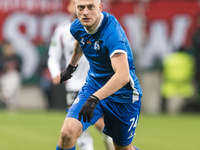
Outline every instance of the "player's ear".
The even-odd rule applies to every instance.
[[[100,3],[99,7],[100,9],[100,14],[102,12],[103,4],[104,3]]]

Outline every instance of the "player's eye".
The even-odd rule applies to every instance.
[[[79,5],[78,8],[81,12],[85,7],[86,6],[83,6]]]
[[[92,10],[94,6],[93,5],[89,5],[88,8],[90,10]]]

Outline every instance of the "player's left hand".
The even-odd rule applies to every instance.
[[[77,64],[77,66],[73,66],[70,64],[69,64],[66,69],[63,70],[60,74],[60,84],[63,84],[61,83],[71,78],[72,77],[72,73],[75,71],[78,66]]]
[[[99,98],[93,95],[90,95],[89,97],[82,107],[79,113],[78,121],[79,120],[80,122],[82,115],[83,117],[83,122],[86,122],[87,119],[87,122],[91,122],[90,121],[93,117],[93,113],[96,106],[100,100],[99,99]]]

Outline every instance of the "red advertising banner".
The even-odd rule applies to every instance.
[[[147,61],[145,63],[140,65],[146,67],[145,64],[151,64],[152,58],[158,55],[162,58],[168,53],[177,49],[182,46],[190,45],[191,41],[191,37],[196,27],[196,17],[200,10],[200,6],[197,0],[153,0],[148,2],[135,0],[136,1],[114,1],[112,2],[104,1],[104,11],[110,12],[112,14],[117,18],[125,30],[127,34],[134,52]],[[29,78],[34,73],[38,67],[39,57],[37,50],[37,45],[44,44],[44,43],[48,44],[56,25],[63,21],[70,18],[66,8],[69,0],[0,0],[0,42],[5,39],[7,39],[11,41],[15,47],[17,53],[21,55],[24,63],[23,70],[22,70],[25,78]]]

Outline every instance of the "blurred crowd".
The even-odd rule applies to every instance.
[[[3,106],[7,107],[8,109],[13,110],[16,108],[17,100],[18,95],[21,88],[21,77],[20,73],[21,69],[21,65],[22,63],[20,57],[16,54],[12,45],[13,44],[8,41],[3,41],[2,45],[1,46],[0,65],[0,105]]]
[[[142,105],[142,111],[150,113],[160,113],[162,112],[167,113],[196,112],[200,112],[200,14],[196,18],[197,21],[196,28],[191,39],[190,40],[192,44],[188,46],[183,45],[173,50],[170,54],[166,54],[165,56],[160,58],[156,56],[154,59],[154,64],[149,67],[143,68],[138,65],[141,60],[135,59],[136,63],[136,72],[143,90]],[[34,83],[25,81],[21,75],[21,67],[23,63],[19,54],[15,50],[15,48],[10,41],[6,40],[0,42],[0,107],[14,110],[17,106],[17,99],[20,91],[25,85]],[[52,84],[52,80],[47,65],[49,43],[45,43],[45,44],[38,46],[39,51],[41,52],[39,66],[37,70],[36,76],[34,84],[40,88],[44,95],[44,96],[48,103],[48,109],[65,107],[65,94],[66,93],[64,85],[56,85]],[[111,1],[119,1],[117,0],[104,0],[105,4]],[[65,67],[65,61],[63,57],[63,61],[61,61],[63,68]],[[139,55],[143,55],[144,51],[141,51]],[[133,52],[135,54],[134,57],[137,57],[137,53]],[[59,100],[60,100],[60,105],[57,104]],[[64,99],[64,102],[61,102],[61,99]]]

